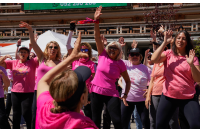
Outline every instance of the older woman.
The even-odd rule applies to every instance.
[[[39,63],[39,67],[37,69],[37,77],[35,87],[33,106],[34,106],[33,112],[32,129],[36,128],[35,127],[36,108],[36,99],[37,89],[37,85],[41,78],[50,70],[54,67],[61,62],[61,52],[59,44],[55,41],[51,41],[47,44],[45,49],[43,53],[42,51],[35,41],[33,32],[32,27],[28,24],[24,22],[21,22],[20,27],[26,27],[29,31],[31,46],[37,55],[37,62]]]
[[[160,47],[152,54],[151,61],[154,63],[159,63],[164,62],[164,72],[165,80],[163,86],[163,93],[161,96],[160,102],[158,106],[156,117],[156,128],[166,128],[172,116],[177,108],[179,107],[179,110],[183,111],[186,118],[191,128],[200,128],[200,114],[198,102],[195,99],[195,91],[194,82],[200,82],[200,69],[198,59],[195,55],[195,50],[194,52],[192,42],[189,33],[186,31],[181,31],[176,34],[172,48],[172,49],[163,52],[166,45],[171,42],[173,32],[169,30],[170,31],[164,31],[164,41]]]
[[[70,70],[64,71],[66,67],[74,61],[82,57],[89,57],[86,53],[79,52],[80,50],[81,34],[80,32],[78,38],[76,42],[77,43],[75,47],[70,56],[58,65],[56,66],[44,75],[38,84],[37,101],[37,108],[36,129],[98,129],[94,123],[90,118],[86,117],[80,113],[82,106],[87,104],[87,100],[88,90],[86,86],[85,81],[91,76],[91,72],[89,68],[85,66],[81,66],[77,67],[74,71]]]
[[[131,86],[129,94],[127,95],[127,99],[126,99],[129,106],[125,106],[122,102],[121,105],[122,128],[127,129],[130,121],[131,115],[136,105],[137,110],[141,119],[143,126],[145,129],[149,129],[150,125],[148,111],[145,107],[145,99],[143,96],[144,91],[147,87],[148,80],[149,82],[150,80],[150,75],[149,68],[141,63],[141,62],[143,58],[138,48],[134,48],[130,50],[129,55],[129,60],[124,60],[131,82]],[[123,96],[125,91],[125,86],[126,84],[123,78],[122,79],[122,84],[120,81],[119,84],[122,88],[122,95],[120,96]]]
[[[11,97],[13,109],[13,128],[16,129],[16,128],[19,129],[20,128],[20,124],[21,114],[22,114],[24,118],[28,129],[32,128],[31,127],[32,112],[31,109],[33,99],[35,82],[35,71],[37,66],[39,65],[38,62],[37,58],[31,59],[29,61],[29,56],[30,52],[28,48],[24,47],[21,47],[19,50],[19,58],[21,59],[13,60],[7,60],[5,61],[6,58],[11,58],[11,56],[9,55],[4,56],[0,58],[0,64],[6,69],[10,69],[12,70],[13,78],[13,86],[11,90]]]
[[[81,43],[81,46],[80,50],[83,54],[84,53],[88,54],[88,57],[86,58],[80,58],[80,59],[73,62],[72,63],[72,70],[74,70],[79,66],[85,66],[89,68],[90,68],[91,72],[91,75],[89,79],[87,79],[86,84],[87,87],[89,91],[88,100],[89,101],[87,105],[85,106],[84,107],[84,111],[85,115],[91,118],[92,120],[92,114],[90,102],[90,91],[91,81],[93,80],[95,73],[95,68],[96,64],[92,61],[91,62],[92,54],[92,48],[90,44],[86,42],[82,42],[84,43]],[[72,51],[72,47],[70,47],[71,45],[71,41],[73,30],[74,30],[76,25],[75,26],[75,21],[71,21],[70,24],[70,29],[69,33],[66,48],[67,46],[68,53],[71,53]]]
[[[100,123],[101,125],[101,115],[103,107],[103,103],[105,103],[107,107],[107,109],[110,115],[115,128],[122,128],[121,124],[120,107],[119,94],[117,90],[116,89],[115,83],[117,79],[121,76],[124,77],[126,84],[126,89],[122,98],[123,102],[127,107],[128,105],[125,98],[127,97],[130,87],[130,80],[127,72],[126,67],[122,60],[120,59],[121,57],[122,51],[121,44],[117,42],[112,42],[107,45],[105,49],[101,39],[99,27],[99,23],[98,25],[100,15],[102,14],[101,11],[102,7],[100,5],[100,7],[96,9],[96,11],[94,15],[94,20],[96,21],[95,26],[95,39],[98,52],[99,56],[98,65],[95,76],[92,82],[91,92],[91,102],[92,114],[92,118],[94,122],[97,126],[99,128],[101,128]]]

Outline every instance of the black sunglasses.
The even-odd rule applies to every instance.
[[[114,51],[119,50],[117,47],[113,47],[112,46],[108,47],[109,50],[113,49]]]
[[[132,57],[136,56],[137,57],[141,55],[138,53],[130,53],[129,55]]]
[[[56,46],[52,47],[54,46],[49,46],[50,49],[54,49],[52,48],[57,49],[59,48]]]

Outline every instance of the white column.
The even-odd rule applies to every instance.
[[[146,33],[146,24],[144,27],[144,33]]]
[[[198,31],[198,23],[196,23],[196,31]]]
[[[78,35],[78,28],[76,27],[75,31],[76,29],[76,35]]]
[[[120,34],[122,34],[122,26],[120,26]]]
[[[191,25],[191,31],[193,31],[193,22]]]
[[[116,34],[120,33],[118,32],[119,28],[117,25],[116,30]]]
[[[11,36],[13,36],[13,34],[14,30],[12,28],[11,30]]]
[[[16,36],[16,29],[14,29],[14,36]]]
[[[140,24],[140,33],[142,33],[142,26]]]

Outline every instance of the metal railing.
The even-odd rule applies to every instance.
[[[126,35],[130,34],[134,35],[134,34],[138,36],[148,34],[150,33],[151,28],[148,27],[148,24],[146,24],[143,22],[125,22],[121,23],[99,23],[101,35],[102,34],[111,35],[126,34]],[[0,26],[0,36],[7,37],[28,37],[29,35],[29,33],[27,29],[23,28],[21,28],[16,25],[17,26]],[[48,30],[49,30],[66,35],[68,34],[69,30],[69,24],[57,24],[53,25],[40,25],[32,26],[34,31],[34,33],[36,33],[39,35],[43,33]],[[189,32],[199,32],[200,28],[200,19],[193,19],[191,20],[178,20],[176,23],[176,24],[179,28],[180,25],[182,25],[183,29],[188,31]],[[80,25],[79,23],[76,27],[74,34],[74,35],[78,35],[78,32],[83,32],[81,33],[85,36],[93,36],[94,34],[94,24],[86,24]],[[165,28],[166,29],[170,28],[170,24],[174,24],[172,23],[167,23],[169,24],[164,24]]]

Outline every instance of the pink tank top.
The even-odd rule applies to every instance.
[[[43,61],[39,66],[37,69],[37,77],[34,90],[37,90],[37,87],[38,83],[40,80],[47,72],[53,68],[53,67],[46,66],[44,63],[44,59]]]

